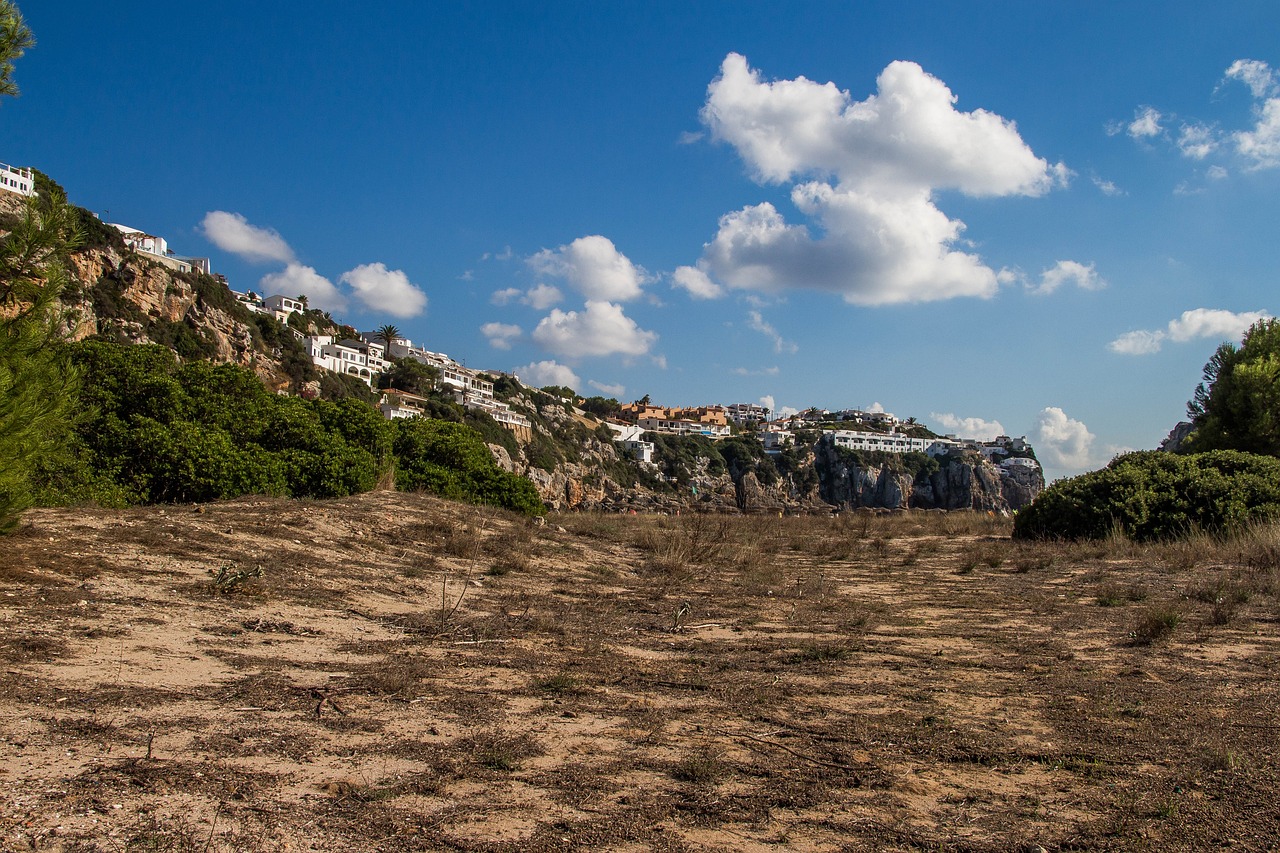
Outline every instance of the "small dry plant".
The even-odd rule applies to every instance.
[[[1167,638],[1181,622],[1182,616],[1176,608],[1166,605],[1148,607],[1136,621],[1128,634],[1133,645],[1146,646]]]

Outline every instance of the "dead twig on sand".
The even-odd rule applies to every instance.
[[[347,712],[339,705],[334,697],[336,690],[325,688],[307,688],[309,695],[318,700],[314,713],[317,718],[322,717],[323,709],[326,704],[342,716],[347,716]]]
[[[814,765],[856,774],[865,769],[834,762],[827,761],[809,756],[791,748],[763,738],[741,733],[734,733],[723,730],[717,729],[717,733],[732,739],[744,740],[769,746],[783,751],[801,760]],[[751,744],[744,744],[749,748]]]

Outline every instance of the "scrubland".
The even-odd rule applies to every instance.
[[[1008,520],[967,513],[843,514],[835,517],[559,515],[540,527],[526,518],[414,494],[378,492],[333,501],[239,500],[201,506],[33,510],[0,549],[0,845],[19,850],[671,850],[838,850],[1273,849],[1279,834],[1280,527],[1259,527],[1230,538],[1194,537],[1170,544],[1012,542]]]

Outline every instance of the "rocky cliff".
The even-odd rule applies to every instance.
[[[821,485],[820,493],[823,501],[834,506],[846,508],[864,507],[898,509],[906,508],[1005,512],[1014,511],[1028,504],[1044,487],[1043,476],[1039,469],[1004,471],[974,451],[947,457],[913,471],[900,460],[888,457],[877,464],[868,464],[840,451],[827,441],[820,441],[815,448],[815,461]]]
[[[853,508],[971,510],[1007,513],[1027,505],[1045,486],[1039,469],[1021,468],[1005,471],[975,452],[948,458],[912,473],[897,459],[887,458],[879,464],[863,464],[824,441],[795,449],[780,457],[744,454],[742,450],[751,440],[733,440],[719,444],[689,439],[690,455],[647,468],[622,457],[612,442],[594,438],[582,445],[579,459],[546,470],[530,465],[523,451],[514,458],[501,446],[490,445],[501,466],[531,479],[548,505],[557,510],[648,511],[674,512],[683,509],[748,512],[823,512]]]

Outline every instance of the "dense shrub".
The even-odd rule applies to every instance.
[[[309,401],[271,394],[254,374],[238,366],[197,361],[180,365],[172,351],[156,345],[134,346],[85,341],[67,348],[83,377],[72,439],[64,450],[47,458],[37,479],[43,502],[64,503],[96,498],[112,504],[203,501],[253,493],[301,497],[335,497],[371,490],[390,461],[391,427],[368,405],[355,400]]]
[[[447,498],[502,507],[529,514],[537,514],[545,509],[532,482],[498,468],[480,435],[465,425],[423,418],[412,418],[396,422],[394,449],[396,460],[396,484],[401,490],[423,489]]]
[[[1234,529],[1253,520],[1280,515],[1280,460],[1233,451],[1217,451],[1182,456],[1150,450],[1118,456],[1106,468],[1053,484],[1018,514],[1014,527],[1014,538],[1101,539],[1118,529],[1138,541],[1171,539],[1195,530],[1214,532]]]
[[[727,467],[730,476],[736,480],[748,471],[754,473],[762,484],[771,485],[779,479],[778,470],[772,458],[765,452],[762,444],[754,438],[740,437],[735,436],[721,441],[715,446]]]

